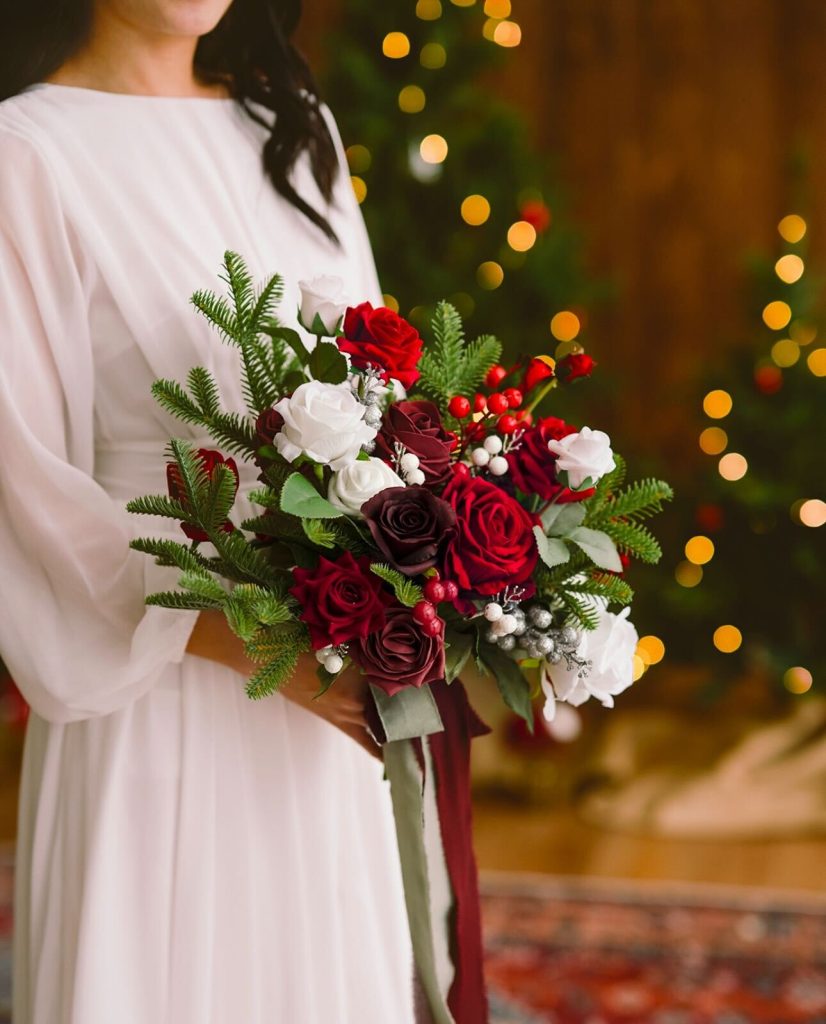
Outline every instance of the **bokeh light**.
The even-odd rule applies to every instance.
[[[734,452],[730,452],[722,456],[719,462],[718,469],[720,476],[725,480],[734,482],[741,479],[748,472],[748,462],[742,454]]]
[[[804,219],[798,215],[792,214],[782,218],[778,225],[778,231],[783,239],[788,242],[793,244],[802,240],[806,233],[807,228]]]
[[[807,669],[801,666],[795,666],[788,669],[784,674],[783,679],[783,683],[786,689],[790,692],[797,695],[806,693],[811,689],[813,682],[813,677],[811,672]]]
[[[406,57],[410,51],[410,42],[408,37],[404,32],[398,31],[393,31],[386,34],[382,43],[382,51],[385,56],[392,59],[400,59]]]
[[[511,0],[485,0],[483,11],[489,18],[503,19],[509,17],[512,9]]]
[[[406,113],[417,113],[424,109],[426,102],[426,96],[423,89],[417,85],[407,85],[401,89],[398,98],[398,104],[400,109]]]
[[[497,288],[502,284],[504,277],[504,271],[500,264],[494,261],[484,261],[477,269],[477,280],[480,286],[487,290],[493,290]]]
[[[721,419],[728,415],[732,408],[732,399],[729,393],[721,389],[715,389],[708,393],[703,400],[703,409],[706,415],[713,419]]]
[[[677,582],[680,586],[687,588],[692,588],[698,585],[702,581],[703,575],[703,571],[701,567],[692,563],[687,561],[682,561],[676,566],[674,574]]]
[[[713,637],[713,643],[717,650],[723,653],[732,653],[738,650],[742,644],[742,635],[740,630],[736,627],[729,624],[719,626],[714,632]]]
[[[550,330],[553,336],[558,340],[562,342],[572,342],[578,335],[581,328],[581,324],[579,319],[576,314],[568,310],[564,310],[555,314],[550,323]]]
[[[476,0],[451,0],[454,6],[461,7],[469,7],[474,6]]]
[[[359,204],[363,203],[367,195],[367,185],[362,177],[354,175],[351,178],[351,183],[354,193]]]
[[[648,666],[660,663],[665,655],[665,646],[663,642],[659,637],[652,635],[648,635],[640,638],[637,645],[636,653]]]
[[[372,162],[372,156],[369,149],[365,146],[360,144],[355,144],[348,147],[345,152],[350,170],[355,174],[360,174],[368,170]]]
[[[793,340],[789,338],[785,338],[775,342],[771,349],[771,357],[777,366],[784,368],[794,365],[800,359],[800,346]]]
[[[727,446],[728,440],[726,432],[721,427],[708,427],[701,432],[699,439],[699,446],[704,453],[711,455],[717,455],[723,452]]]
[[[703,565],[708,563],[713,557],[715,550],[714,545],[710,538],[702,535],[698,535],[689,539],[686,543],[684,548],[686,557],[688,561],[696,565]]]
[[[429,134],[420,142],[420,154],[425,163],[436,164],[443,162],[447,155],[448,149],[448,145],[444,137],[438,134]]]
[[[522,35],[520,26],[516,22],[510,21],[501,21],[493,28],[492,38],[495,43],[503,47],[509,48],[518,46],[521,42]]]
[[[778,277],[785,283],[791,284],[799,280],[803,274],[805,269],[804,263],[801,257],[795,254],[786,254],[777,260],[775,266],[775,271]]]
[[[638,654],[634,654],[632,661],[632,678],[634,682],[638,681],[645,673],[648,667],[645,661]]]
[[[400,306],[396,297],[389,293],[383,293],[382,299],[385,306],[394,312],[398,313]]]
[[[767,327],[773,330],[782,330],[789,324],[792,314],[789,304],[781,300],[776,300],[767,304],[763,310],[762,317]]]
[[[420,64],[427,69],[438,69],[445,66],[447,58],[447,53],[445,48],[442,44],[434,42],[429,42],[423,46],[420,52]]]
[[[807,358],[807,365],[810,371],[816,376],[821,377],[826,376],[826,348],[819,348],[812,351]]]
[[[441,0],[417,0],[416,9],[416,16],[423,20],[436,20],[442,15],[442,7]]]
[[[807,499],[802,502],[797,512],[797,517],[802,525],[813,528],[817,528],[826,524],[826,502],[819,499]]]
[[[489,218],[491,210],[489,201],[483,196],[479,194],[471,194],[464,199],[461,205],[461,216],[466,223],[472,226],[478,226],[484,224]]]
[[[798,319],[792,322],[789,331],[791,337],[801,346],[805,346],[814,341],[817,336],[817,327],[809,321]]]
[[[537,233],[533,225],[526,221],[521,220],[512,224],[509,229],[507,235],[507,241],[511,248],[517,252],[524,252],[528,250],[536,243]]]

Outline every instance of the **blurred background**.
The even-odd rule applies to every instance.
[[[307,0],[299,38],[339,124],[355,189],[369,229],[385,299],[426,332],[430,309],[446,296],[463,312],[469,334],[496,332],[511,358],[585,350],[599,363],[593,378],[549,401],[543,412],[607,430],[635,476],[663,476],[678,496],[654,527],[665,552],[659,566],[631,565],[625,575],[637,593],[631,616],[642,636],[635,660],[636,684],[613,709],[563,707],[552,729],[529,734],[503,712],[488,680],[471,680],[474,702],[495,731],[475,744],[475,828],[483,886],[493,1018],[498,1024],[750,1024],[826,1024],[826,646],[824,632],[826,372],[823,277],[826,266],[826,4],[817,0]],[[13,839],[17,772],[25,708],[10,684],[5,688],[0,829]]]

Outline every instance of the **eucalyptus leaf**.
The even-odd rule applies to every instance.
[[[570,502],[563,504],[555,504],[550,506],[542,513],[541,520],[546,532],[549,536],[564,537],[572,530],[581,525],[586,515],[586,507],[580,502]]]
[[[514,712],[525,720],[529,727],[533,730],[533,710],[530,684],[514,660],[490,644],[483,644],[480,648],[480,656],[485,665],[494,676],[501,695],[506,705]]]
[[[614,541],[604,532],[581,526],[570,532],[568,539],[574,543],[599,567],[614,572],[623,572],[623,567]]]
[[[533,530],[540,558],[548,567],[553,568],[568,561],[570,557],[570,553],[565,543],[560,539],[546,536],[541,526],[536,525]]]
[[[288,477],[283,486],[281,493],[281,510],[304,519],[329,519],[341,517],[343,513],[323,497],[319,493],[310,481],[305,478],[301,473],[295,472]]]
[[[449,631],[446,638],[445,661],[445,681],[450,683],[459,676],[469,658],[473,645],[474,635],[469,633],[456,633]]]

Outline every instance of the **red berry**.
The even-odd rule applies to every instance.
[[[474,398],[473,407],[474,412],[478,413],[487,412],[487,401],[484,395],[477,393]]]
[[[423,593],[426,600],[435,604],[442,602],[445,598],[446,594],[444,585],[437,579],[430,579],[423,585]]]
[[[509,405],[508,399],[502,394],[498,393],[494,393],[488,397],[487,403],[490,411],[495,415],[499,415],[503,413],[508,409]]]
[[[432,620],[436,617],[436,608],[430,601],[422,600],[417,603],[413,609],[413,616],[416,621],[422,624]]]
[[[531,426],[533,422],[533,414],[528,410],[520,410],[515,414],[520,427],[524,427],[527,428]]]
[[[459,593],[458,585],[453,580],[447,580],[442,582],[445,594],[445,600],[450,601],[455,601]]]
[[[442,619],[435,617],[422,624],[423,631],[428,635],[433,636],[437,636],[441,635],[443,627]]]
[[[509,414],[501,415],[497,425],[499,431],[503,434],[509,435],[515,433],[519,426],[518,422],[514,416]]]
[[[453,472],[456,477],[464,478],[469,476],[470,472],[469,466],[465,463],[461,462],[456,462],[452,468]]]
[[[469,415],[471,408],[470,402],[465,396],[456,395],[451,398],[448,405],[448,410],[451,415],[459,419],[463,419]]]
[[[522,392],[516,388],[507,388],[503,393],[508,402],[509,408],[516,409],[522,404],[523,398]]]
[[[496,388],[507,375],[505,368],[498,364],[491,367],[485,378],[485,383],[488,388]]]

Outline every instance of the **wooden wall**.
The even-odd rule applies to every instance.
[[[696,454],[695,423],[699,421],[696,379],[722,349],[747,337],[749,322],[744,309],[744,258],[749,251],[774,249],[777,221],[801,195],[789,171],[792,157],[804,154],[808,166],[803,211],[810,222],[813,254],[826,254],[826,0],[513,0],[513,16],[523,27],[523,40],[497,86],[526,108],[537,140],[554,158],[568,184],[576,219],[585,231],[591,267],[618,282],[617,299],[596,317],[589,332],[590,347],[610,373],[636,385],[627,389],[626,436],[641,437],[655,427],[663,455]],[[346,0],[307,0],[302,36],[311,57],[318,53],[326,23],[346,12]]]

